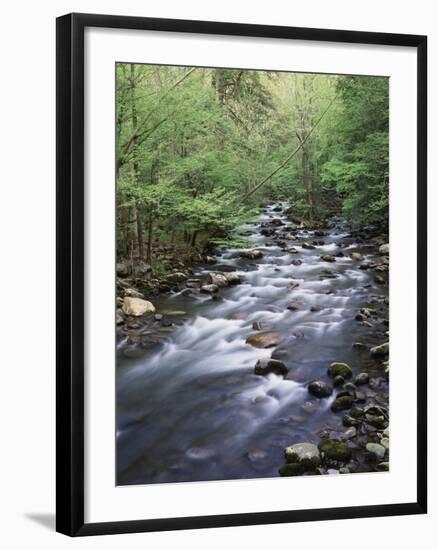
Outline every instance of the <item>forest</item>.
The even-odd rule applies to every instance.
[[[387,78],[256,71],[250,70],[123,64],[118,64],[116,81],[117,203],[117,258],[142,258],[158,272],[163,269],[159,252],[164,244],[182,257],[210,246],[246,244],[235,229],[246,220],[250,220],[262,205],[278,200],[287,200],[293,207],[294,219],[315,226],[334,214],[341,214],[353,227],[374,224],[386,231],[388,222],[388,102],[389,88]]]

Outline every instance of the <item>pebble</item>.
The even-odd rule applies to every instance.
[[[384,458],[386,451],[385,447],[377,443],[367,443],[366,448],[367,451],[373,454],[376,458],[380,460]]]

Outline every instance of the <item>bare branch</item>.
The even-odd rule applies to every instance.
[[[335,95],[325,110],[306,136],[300,142],[297,148],[272,172],[260,182],[252,189],[245,194],[241,201],[244,202],[264,184],[289,163],[289,162],[298,152],[304,145],[310,137],[314,130],[319,124],[334,102],[337,96]]]

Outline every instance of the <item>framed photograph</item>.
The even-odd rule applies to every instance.
[[[57,531],[74,536],[426,513],[426,149],[427,53],[425,36],[69,13],[57,19]]]

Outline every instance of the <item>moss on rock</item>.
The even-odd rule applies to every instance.
[[[334,362],[329,367],[327,372],[331,377],[342,376],[344,379],[349,378],[352,376],[352,371],[351,369],[346,363]]]
[[[323,453],[323,460],[336,460],[342,462],[348,461],[351,456],[351,451],[346,443],[331,439],[327,439],[320,442],[318,446],[321,453]]]
[[[344,396],[337,397],[331,406],[331,410],[334,412],[338,412],[344,410],[350,409],[352,407],[353,403],[353,399],[351,396],[347,395],[342,395]]]
[[[279,471],[280,476],[286,477],[289,476],[298,476],[303,474],[304,472],[304,467],[302,464],[296,463],[287,463],[280,468]]]

